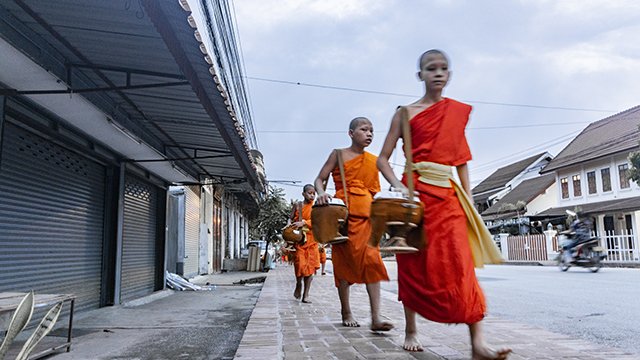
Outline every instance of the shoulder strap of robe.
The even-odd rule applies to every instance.
[[[333,150],[336,152],[339,169],[342,181],[344,194],[345,198],[345,204],[348,209],[348,193],[345,176],[344,166],[342,156],[342,150],[338,149]]]
[[[414,181],[413,170],[412,147],[412,143],[410,126],[409,121],[409,113],[408,109],[404,106],[400,106],[400,111],[402,127],[402,133],[405,156],[406,160],[405,169],[409,194],[409,198],[412,202],[414,198]]]

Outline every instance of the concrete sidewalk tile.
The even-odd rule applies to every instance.
[[[236,355],[239,359],[327,359],[391,359],[460,360],[469,358],[471,351],[467,326],[439,324],[418,318],[419,339],[425,348],[424,352],[409,353],[402,349],[404,338],[404,316],[402,307],[395,294],[383,291],[381,295],[381,307],[383,315],[397,327],[388,333],[370,332],[370,313],[367,293],[363,285],[352,285],[350,296],[353,315],[360,323],[361,327],[349,328],[341,326],[340,305],[332,276],[315,276],[310,293],[311,304],[304,304],[292,297],[295,280],[292,267],[280,265],[269,273]],[[639,359],[637,355],[627,353],[618,349],[610,349],[531,326],[489,316],[484,320],[485,337],[495,347],[509,346],[514,350],[509,360],[539,360],[548,359],[571,360],[624,360]]]

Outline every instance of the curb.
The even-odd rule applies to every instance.
[[[505,265],[528,266],[557,266],[557,263],[554,261],[506,261],[500,265]],[[603,262],[602,265],[603,268],[640,268],[640,262],[625,263],[621,262]]]

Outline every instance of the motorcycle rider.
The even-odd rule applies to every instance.
[[[580,219],[582,213],[576,213],[574,221],[570,224],[571,235],[568,242],[565,246],[566,254],[568,260],[573,260],[575,255],[575,246],[581,243],[587,242],[591,237],[591,222],[587,219],[584,220]]]

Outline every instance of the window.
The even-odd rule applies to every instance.
[[[567,178],[563,178],[560,180],[561,184],[561,193],[562,199],[566,199],[569,198],[569,191],[568,184],[568,180]]]
[[[630,187],[630,180],[628,174],[628,164],[623,164],[618,166],[619,177],[620,181],[620,187],[621,189],[625,189]]]
[[[611,186],[610,169],[608,168],[604,168],[606,169],[601,169],[602,184],[602,188],[603,192],[607,192],[612,190]]]
[[[589,194],[593,194],[597,193],[596,180],[596,175],[595,171],[592,171],[587,173],[588,191]]]
[[[572,176],[573,190],[573,195],[576,197],[578,197],[582,195],[581,190],[581,186],[580,175],[578,174],[579,175],[574,175]]]

